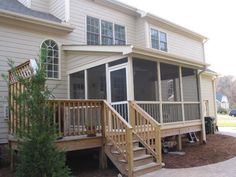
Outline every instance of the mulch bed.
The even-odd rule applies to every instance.
[[[183,143],[183,150],[186,154],[182,156],[180,155],[175,155],[167,154],[163,155],[163,160],[165,164],[165,168],[184,168],[200,166],[206,165],[223,161],[232,158],[236,156],[236,138],[224,135],[217,134],[213,135],[207,135],[207,145],[201,145],[198,143],[195,144]],[[73,172],[73,175],[79,177],[116,177],[119,172],[110,162],[109,164],[109,168],[105,170],[100,170],[98,167],[98,153],[92,153],[92,151],[84,151],[83,153],[79,152],[75,153],[70,153],[67,157],[68,161],[67,162]],[[10,172],[9,168],[0,168],[0,177],[14,177],[12,173]]]
[[[182,156],[181,155],[177,155],[167,154],[163,155],[163,160],[165,164],[165,168],[186,168],[191,167],[202,166],[219,162],[227,160],[236,156],[236,138],[229,136],[218,134],[214,134],[212,135],[208,135],[207,138],[207,144],[203,145],[204,144],[194,143],[196,144],[183,143],[183,150],[186,154]]]

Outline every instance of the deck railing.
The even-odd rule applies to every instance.
[[[136,102],[139,106],[151,116],[158,122],[160,122],[160,106],[159,102],[151,101],[139,101],[137,102]]]
[[[145,111],[156,120],[156,121],[164,124],[169,123],[198,120],[200,119],[200,102],[164,102],[160,103],[159,101],[137,101],[136,103]],[[161,117],[161,110],[162,112],[162,120]],[[183,113],[184,110],[184,115]]]
[[[120,155],[120,157],[128,163],[128,169],[129,173],[131,173],[133,169],[133,129],[115,109],[106,101],[104,101],[104,126],[105,130],[104,130],[106,141],[109,141],[113,145]]]
[[[168,123],[179,122],[183,121],[182,109],[182,105],[181,103],[165,102],[166,103],[162,104],[162,111],[163,119],[163,123]]]
[[[51,107],[52,105],[53,111],[53,120],[57,127],[58,132],[59,136],[65,136],[86,135],[95,135],[99,133],[102,133],[102,109],[103,101],[101,100],[75,100],[71,99],[69,100],[49,100],[48,102]]]
[[[186,103],[184,104],[185,116],[185,121],[198,120],[200,120],[201,115],[200,114],[200,103],[198,102],[193,102],[191,103]]]
[[[133,130],[138,139],[147,149],[155,158],[158,163],[162,163],[161,150],[161,139],[160,124],[155,120],[146,112],[138,105],[135,102],[131,101],[130,103],[129,101],[130,113],[130,122],[133,128]]]
[[[128,123],[128,114],[129,116],[128,111],[128,101],[121,101],[123,102],[119,102],[111,103],[112,107],[126,120]]]

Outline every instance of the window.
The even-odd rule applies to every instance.
[[[46,75],[47,78],[59,78],[59,51],[58,46],[55,41],[51,40],[47,40],[43,42],[41,46],[41,56],[45,65]]]
[[[159,40],[158,31],[153,29],[151,29],[151,36],[152,48],[157,49],[159,49]]]
[[[100,32],[99,23],[99,19],[92,17],[87,16],[87,44],[90,45],[99,45],[100,43]]]
[[[70,98],[73,99],[85,99],[85,86],[84,71],[79,71],[81,72],[74,73],[70,75]]]
[[[111,22],[88,16],[87,17],[87,45],[98,45],[102,44],[103,45],[125,45],[126,43],[126,38],[125,27],[120,25],[115,24],[114,26],[112,22]]]
[[[113,45],[113,24],[111,22],[103,21],[102,19],[101,23],[102,33],[102,45]]]
[[[125,28],[126,27],[122,26],[115,24],[115,45],[125,45],[126,43],[125,32]]]
[[[167,51],[167,38],[166,33],[162,32],[160,32],[160,50],[165,51]]]
[[[151,44],[152,48],[167,52],[167,34],[163,32],[153,29],[151,29]]]

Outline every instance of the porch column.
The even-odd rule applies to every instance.
[[[160,115],[160,124],[163,125],[163,117],[162,102],[162,96],[161,81],[161,73],[160,68],[161,70],[160,66],[160,62],[157,62],[157,70],[158,74],[157,72],[158,80],[159,93],[159,97],[160,105],[159,103]]]
[[[183,91],[183,87],[182,72],[182,68],[180,65],[179,69],[179,73],[180,83],[180,88],[181,100],[182,114],[182,118],[184,124],[185,122],[185,115],[184,104]]]
[[[201,78],[201,71],[198,75],[198,84],[199,90],[198,88],[199,92],[200,106],[200,117],[202,121],[202,125],[201,138],[200,137],[201,141],[206,142],[206,135],[205,126],[205,122],[203,112],[203,104],[202,93]]]
[[[128,61],[127,74],[128,78],[127,79],[127,85],[128,89],[127,98],[129,100],[134,100],[134,88],[133,73],[133,60],[131,55],[128,56]]]

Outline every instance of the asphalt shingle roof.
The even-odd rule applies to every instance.
[[[56,17],[51,14],[43,12],[36,11],[26,7],[22,4],[16,0],[0,0],[0,9],[1,9],[17,13],[24,15],[28,15],[29,16],[34,17],[51,21],[61,23],[61,21],[60,19]]]

